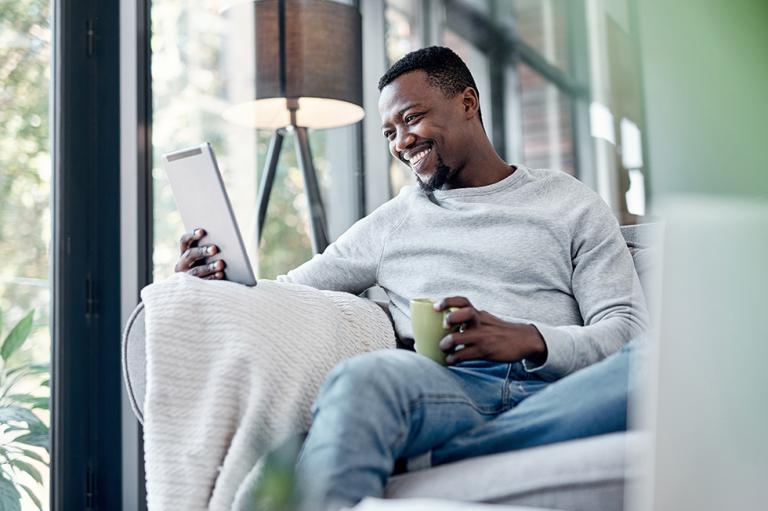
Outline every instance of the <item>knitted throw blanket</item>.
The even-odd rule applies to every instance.
[[[345,293],[321,291],[303,286],[262,280],[252,288],[228,282],[203,281],[181,273],[145,288],[141,293],[145,308],[147,371],[144,435],[147,497],[150,510],[249,510],[249,491],[260,474],[263,455],[295,433],[307,430],[311,421],[310,408],[327,373],[340,361],[356,354],[395,346],[394,330],[384,311],[374,302]]]

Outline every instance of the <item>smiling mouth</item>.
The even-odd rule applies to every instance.
[[[427,159],[432,150],[431,146],[415,154],[408,162],[411,168],[417,173],[422,170],[423,164]]]

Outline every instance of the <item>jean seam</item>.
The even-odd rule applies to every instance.
[[[492,408],[479,406],[471,400],[459,397],[449,394],[430,394],[411,399],[408,404],[410,409],[427,404],[463,404],[468,406],[477,412],[484,415],[491,415],[500,413],[503,409],[503,406],[497,406]]]
[[[445,394],[430,394],[409,400],[408,405],[408,411],[403,413],[405,417],[409,412],[412,416],[417,410],[422,409],[425,404],[463,404],[468,406],[481,415],[488,415],[495,416],[502,412],[501,406],[494,410],[485,410],[484,407],[480,407],[470,400],[456,397],[455,395]],[[393,442],[391,453],[397,452],[397,446],[400,445],[411,430],[407,427],[401,430]]]
[[[510,394],[509,387],[511,380],[513,364],[511,362],[508,366],[507,372],[502,389],[502,393],[501,404],[502,412],[512,408],[510,401]]]

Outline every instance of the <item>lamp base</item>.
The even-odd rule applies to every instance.
[[[275,129],[270,142],[257,200],[258,208],[258,219],[257,243],[260,244],[267,213],[268,205],[276,173],[283,142],[287,133],[291,132],[295,134],[295,143],[297,159],[303,176],[307,198],[310,221],[310,234],[313,253],[321,253],[329,246],[326,217],[315,168],[313,162],[308,137],[307,128],[292,125],[287,128]]]

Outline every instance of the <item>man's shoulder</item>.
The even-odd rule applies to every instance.
[[[539,200],[554,215],[561,221],[571,226],[573,232],[598,226],[606,226],[616,224],[616,219],[610,207],[597,192],[573,176],[563,171],[546,169],[529,170],[533,182],[538,184],[536,192]]]
[[[377,222],[382,221],[390,223],[397,222],[397,220],[407,213],[410,207],[410,203],[418,193],[418,187],[412,186],[404,186],[397,195],[379,205],[372,211],[365,216],[362,220]]]
[[[543,188],[560,197],[566,197],[571,196],[575,198],[597,200],[602,201],[598,194],[574,176],[562,170],[546,169],[530,169],[529,167],[528,171],[531,176],[532,182],[537,183]]]

